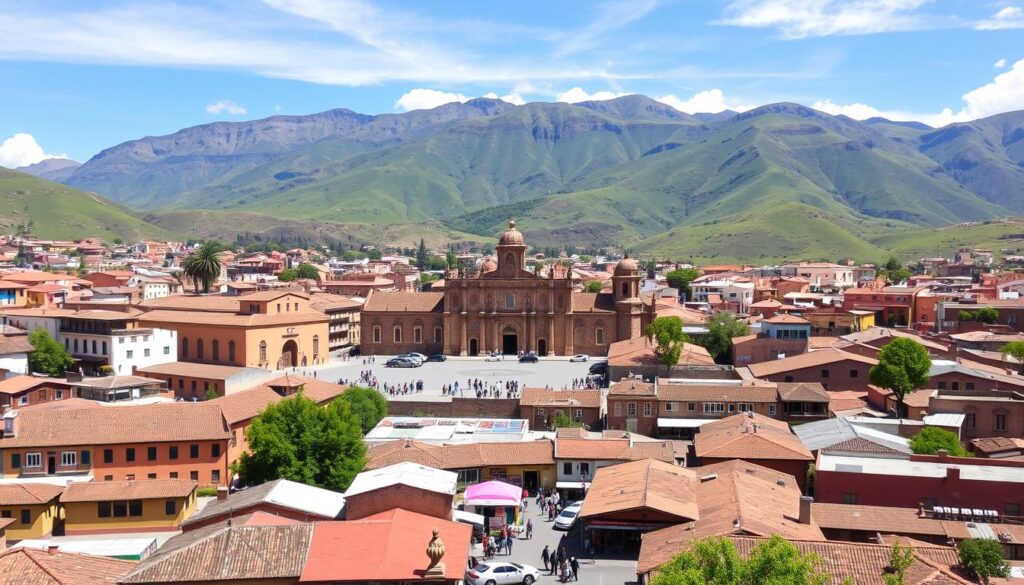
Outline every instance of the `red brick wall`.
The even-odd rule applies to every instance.
[[[530,428],[536,430],[545,430],[558,412],[562,412],[574,420],[577,408],[560,406],[554,407],[537,407],[520,405],[520,417],[530,421]],[[601,421],[600,408],[581,408],[582,412],[582,422],[592,429],[598,426]],[[543,416],[540,415],[538,411],[543,411]]]
[[[962,396],[941,396],[931,398],[929,405],[929,413],[961,413],[969,416],[961,430],[961,440],[966,442],[976,438],[993,437],[1024,437],[1024,400],[1004,401],[987,401],[966,399]],[[995,425],[997,413],[1005,415],[1006,429],[998,432]],[[983,390],[973,394],[983,394],[987,391]],[[972,427],[970,414],[974,414]]]
[[[133,475],[138,480],[147,479],[150,474],[155,474],[157,479],[167,479],[172,477],[171,473],[176,473],[178,479],[188,480],[193,478],[193,472],[199,473],[197,481],[200,486],[229,485],[229,476],[227,464],[229,440],[210,441],[138,444],[127,444],[98,446],[93,449],[92,459],[93,471],[96,480],[105,480],[109,475],[111,480],[124,480]],[[104,463],[104,452],[107,448],[113,450],[113,462]],[[156,460],[148,460],[148,447],[156,447]],[[193,460],[190,447],[194,444],[199,446],[199,456]],[[127,461],[127,448],[134,448],[135,456],[134,461]],[[176,446],[178,450],[177,459],[170,459],[170,446]],[[220,445],[220,454],[216,457],[212,455],[212,447],[215,443]],[[219,483],[213,480],[214,470],[219,472]]]
[[[851,360],[807,368],[766,376],[765,379],[776,382],[820,382],[825,389],[835,391],[849,390],[864,391],[868,390],[870,364],[856,362]],[[828,370],[828,377],[821,376],[823,370]],[[855,371],[857,375],[851,375],[851,371]]]
[[[657,398],[652,396],[608,396],[607,427],[613,430],[627,430],[629,419],[636,419],[636,427],[634,432],[647,436],[655,436],[657,429],[658,403]],[[628,416],[628,403],[636,403],[636,416]],[[651,404],[651,416],[644,416],[644,404]],[[618,404],[618,410],[615,409]]]
[[[388,405],[388,414],[394,416],[426,416],[449,417],[487,418],[521,418],[518,399],[490,398],[483,399],[471,398],[461,398],[456,397],[448,401],[391,401]]]
[[[364,311],[360,318],[360,347],[363,355],[395,355],[408,352],[416,352],[428,355],[441,353],[443,346],[443,336],[435,343],[434,327],[443,327],[443,315],[439,313],[404,313],[384,312],[380,313]],[[374,342],[374,326],[380,326],[380,342]],[[415,327],[420,327],[422,333],[421,342],[415,342]],[[394,331],[396,327],[401,329],[401,342],[395,343]]]
[[[448,520],[451,518],[453,496],[404,485],[394,485],[346,498],[346,520],[355,520],[395,508],[401,508],[414,512]]]
[[[990,381],[983,378],[966,375],[961,373],[951,372],[932,377],[926,384],[924,388],[931,389],[940,388],[940,383],[944,383],[944,389],[949,390],[971,390],[1011,389],[1020,390],[1024,390],[1024,376],[1014,382],[1004,381]],[[969,383],[974,386],[968,386]]]

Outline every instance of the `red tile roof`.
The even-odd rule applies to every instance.
[[[554,465],[552,441],[545,439],[535,441],[441,445],[434,445],[412,441],[393,441],[368,449],[366,469],[375,469],[403,462],[412,462],[440,469],[455,469],[507,465]]]
[[[9,506],[43,504],[55,499],[63,492],[64,487],[48,484],[24,483],[20,484],[6,484],[0,485],[0,505]]]
[[[280,401],[284,398],[268,386],[260,386],[255,388],[229,394],[216,399],[211,402],[220,406],[228,425],[234,425],[252,419],[263,411],[269,405]]]
[[[872,365],[876,365],[878,360],[831,348],[788,357],[783,359],[768,361],[747,366],[752,375],[756,377],[765,377],[791,371],[849,361]]]
[[[693,470],[651,459],[646,459],[597,469],[592,485],[587,492],[579,517],[592,519],[604,515],[627,511],[638,511],[645,508],[677,517],[680,521],[699,519],[699,513],[696,498],[697,475]]]
[[[602,400],[602,394],[600,390],[554,390],[543,388],[525,388],[522,392],[520,399],[520,406],[537,406],[541,407],[560,406],[579,408],[600,408]]]
[[[443,306],[444,292],[374,292],[367,299],[363,307],[363,312],[440,312]]]
[[[798,437],[792,433],[787,423],[760,415],[749,416],[753,413],[741,413],[702,425],[694,443],[697,458],[765,460],[787,460],[814,461],[813,456]]]
[[[658,364],[654,356],[653,346],[647,337],[640,337],[616,342],[610,345],[608,351],[608,364],[614,366],[624,366],[650,364]],[[714,365],[714,359],[705,348],[685,342],[677,364],[696,365]]]
[[[14,548],[0,553],[0,579],[4,584],[15,585],[114,585],[123,576],[136,566],[136,562],[105,557],[57,551],[53,553],[43,550],[27,548]]]
[[[147,479],[143,480],[107,481],[73,482],[68,484],[60,498],[61,503],[140,499],[169,498],[180,498],[187,497],[194,492],[198,484],[194,481],[175,479]]]
[[[632,379],[628,379],[617,383],[611,386],[608,396],[655,396],[656,392],[654,384]]]

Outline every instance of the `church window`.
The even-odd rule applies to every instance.
[[[595,331],[595,338],[596,343],[600,345],[605,343],[604,332],[603,328],[597,328]]]
[[[505,294],[505,309],[515,309],[515,293],[510,292]]]
[[[373,343],[381,343],[381,325],[374,325],[373,330],[372,337]]]
[[[622,286],[622,296],[629,296],[629,284],[627,283],[623,283]]]
[[[442,343],[443,332],[442,328],[438,326],[434,326],[434,343]]]
[[[394,326],[394,335],[393,339],[395,343],[402,343],[402,330],[400,326]]]
[[[416,327],[415,327],[413,332],[414,334],[414,342],[417,343],[422,343],[422,328],[418,326]]]

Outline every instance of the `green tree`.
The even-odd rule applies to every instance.
[[[971,311],[967,310],[963,310],[959,312],[958,319],[961,321],[975,321],[975,313]]]
[[[881,270],[881,274],[886,281],[892,284],[904,281],[911,276],[910,271],[901,264],[898,259],[894,257],[890,257]]]
[[[689,284],[700,275],[699,271],[695,268],[684,268],[671,271],[666,274],[666,280],[669,286],[678,290],[684,295],[687,300],[691,299],[692,293]]]
[[[319,276],[319,271],[311,263],[305,262],[300,264],[296,269],[299,278],[306,279],[317,280]]]
[[[218,241],[203,241],[183,262],[182,267],[186,277],[192,280],[197,290],[201,289],[203,293],[209,293],[212,285],[220,275],[222,266],[219,254],[223,251],[223,247]]]
[[[583,292],[592,293],[598,293],[602,290],[603,286],[601,282],[596,280],[586,282],[583,288]]]
[[[647,326],[646,335],[650,343],[654,346],[653,351],[657,360],[666,366],[666,375],[670,370],[671,366],[677,364],[684,344],[689,339],[683,330],[683,321],[678,317],[657,317]]]
[[[890,565],[887,569],[881,576],[885,585],[907,585],[905,576],[906,570],[913,563],[914,557],[912,548],[902,546],[897,542],[892,546]]]
[[[286,268],[281,271],[278,275],[278,280],[282,282],[291,282],[297,280],[299,276],[298,270],[293,268]]]
[[[974,312],[974,321],[986,324],[993,324],[997,323],[999,317],[999,313],[997,309],[990,307],[983,307]]]
[[[1001,348],[1001,351],[1004,356],[1009,356],[1017,360],[1020,365],[1020,373],[1024,374],[1024,341],[1014,341],[1009,343],[1008,343]]]
[[[33,346],[33,350],[29,355],[29,366],[32,372],[43,373],[55,377],[63,376],[66,372],[74,366],[74,359],[64,346],[53,339],[45,329],[37,328],[28,336],[29,343]]]
[[[577,421],[571,418],[569,415],[562,411],[557,411],[550,424],[550,429],[567,428],[577,428],[585,426],[581,421]]]
[[[428,255],[424,240],[425,239],[421,238],[416,254],[416,265],[420,271],[426,270],[428,265]]]
[[[453,269],[457,268],[458,264],[457,256],[453,250],[448,250],[446,253],[446,263],[448,269]]]
[[[994,540],[986,539],[968,538],[959,542],[957,548],[960,564],[967,574],[972,576],[982,583],[987,585],[992,577],[1006,578],[1010,577],[1010,568],[1003,558],[1003,549],[1001,544]]]
[[[387,416],[388,408],[387,399],[378,391],[368,387],[354,386],[346,390],[339,399],[347,402],[350,410],[359,420],[362,433],[366,434],[376,426],[381,420]]]
[[[731,346],[731,340],[735,337],[743,336],[749,333],[749,327],[731,312],[725,311],[711,317],[707,324],[708,332],[701,338],[700,343],[719,363],[726,363],[730,362]]]
[[[956,433],[937,427],[926,427],[909,439],[909,444],[914,454],[937,454],[939,450],[945,450],[952,456],[965,457],[970,455],[962,446]]]
[[[872,367],[869,372],[870,383],[891,390],[896,400],[897,417],[904,418],[906,414],[905,398],[928,382],[931,361],[925,348],[920,343],[908,338],[897,338],[885,345],[879,353],[878,364]]]
[[[114,238],[113,240],[113,244],[116,245],[121,245],[124,243],[122,239],[120,238]]]
[[[249,449],[238,460],[235,469],[246,484],[255,485],[281,478],[341,492],[346,489],[365,464],[365,446],[363,442],[359,418],[351,412],[348,401],[334,399],[325,408],[305,397],[301,392],[295,396],[270,405],[254,419],[245,434]]]
[[[713,537],[694,542],[687,551],[681,553],[660,569],[651,581],[651,585],[780,585],[824,585],[830,582],[830,575],[821,570],[822,561],[816,554],[804,554],[777,534],[767,540],[756,545],[747,559],[741,558],[733,542],[726,538]]]
[[[207,383],[205,389],[205,400],[213,400],[218,398],[219,394],[212,384]]]

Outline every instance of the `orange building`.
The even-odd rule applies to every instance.
[[[228,480],[227,453],[231,434],[220,407],[210,402],[183,403],[109,407],[14,410],[4,414],[4,435],[0,442],[3,461],[1,476],[7,478],[67,477],[85,479],[91,476],[98,480],[179,479],[195,481],[200,485],[226,485]]]
[[[308,295],[292,291],[268,291],[235,297],[192,297],[199,300],[185,304],[186,309],[175,307],[173,301],[142,306],[167,306],[172,308],[154,310],[139,317],[140,326],[175,330],[178,335],[178,356],[180,361],[275,369],[316,364],[327,361],[329,352],[329,317],[311,308]],[[233,301],[234,312],[228,312],[224,309]]]

